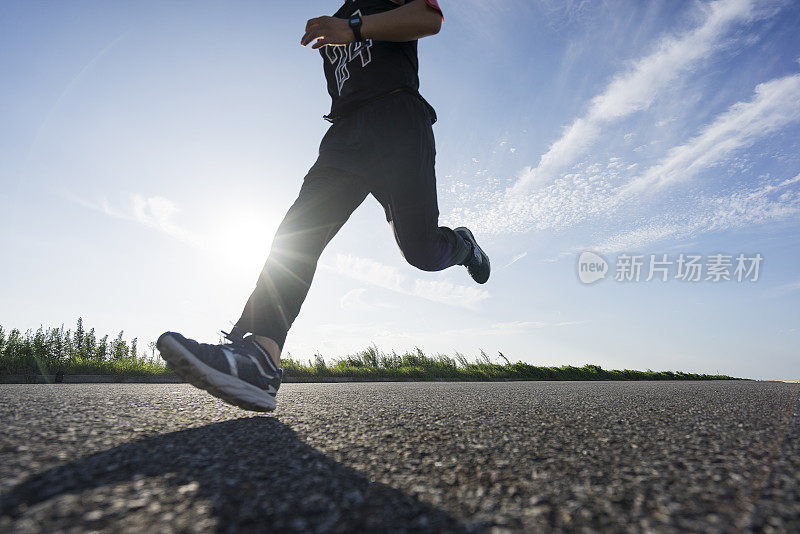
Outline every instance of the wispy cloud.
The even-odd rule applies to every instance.
[[[61,195],[71,201],[114,218],[135,222],[162,232],[174,238],[195,246],[202,246],[203,241],[199,235],[183,227],[176,222],[175,218],[181,211],[175,202],[160,196],[147,196],[139,194],[132,194],[128,196],[128,204],[122,207],[115,207],[107,199],[103,198],[96,200],[80,197],[70,192],[61,192]]]
[[[676,195],[665,203],[640,192],[671,184],[695,180],[710,168],[726,165],[739,174],[750,171],[749,163],[738,156],[743,149],[800,120],[800,74],[773,79],[757,85],[752,98],[734,104],[714,118],[691,139],[666,151],[664,156],[642,172],[637,172],[641,164],[613,157],[604,162],[582,162],[571,167],[568,173],[511,201],[498,189],[466,189],[458,195],[464,206],[455,208],[451,217],[463,220],[480,232],[489,234],[518,233],[539,230],[576,228],[592,220],[597,232],[604,232],[602,239],[591,247],[606,252],[636,248],[665,239],[693,237],[705,232],[729,229],[786,219],[797,215],[800,206],[797,177],[778,182],[771,180],[759,182],[753,180],[734,188],[722,186],[716,189],[729,190],[712,197],[702,193],[702,188],[689,195]]]
[[[133,219],[144,225],[149,226],[165,233],[170,236],[182,241],[196,245],[201,243],[199,237],[175,222],[174,217],[180,210],[173,201],[160,196],[148,197],[137,194],[131,196]]]
[[[527,251],[516,255],[506,264],[502,267],[504,268],[508,267],[525,257],[528,255]]]
[[[397,268],[366,258],[342,254],[337,254],[335,263],[331,268],[343,275],[356,280],[402,294],[416,297],[452,306],[475,310],[480,302],[489,298],[489,292],[475,287],[458,285],[446,281],[428,280],[416,278],[412,279],[400,273]]]
[[[609,253],[637,251],[652,243],[657,243],[668,238],[684,237],[698,229],[693,223],[676,223],[666,218],[659,218],[659,220],[649,222],[645,225],[621,232],[610,236],[590,247],[583,247],[602,253]]]
[[[614,77],[604,91],[593,98],[586,115],[575,120],[541,158],[536,167],[528,167],[524,169],[518,181],[508,193],[513,196],[523,194],[535,185],[549,182],[580,158],[599,136],[604,126],[649,108],[655,99],[678,77],[691,69],[718,49],[720,40],[735,23],[745,21],[753,17],[755,10],[752,0],[720,0],[700,6],[705,17],[699,26],[676,37],[668,37],[662,40],[656,51],[636,61],[629,70]]]
[[[728,194],[707,198],[701,197],[694,203],[683,207],[681,211],[667,212],[651,218],[645,223],[612,235],[589,247],[602,253],[611,253],[636,250],[648,245],[668,239],[689,239],[708,232],[730,230],[800,217],[800,191],[795,186],[800,183],[800,175],[780,181],[766,181],[755,186],[741,187]]]
[[[506,198],[502,190],[490,187],[465,189],[456,193],[457,203],[447,219],[461,221],[479,234],[494,235],[509,233],[523,233],[533,230],[558,229],[572,227],[589,218],[610,216],[619,204],[618,184],[625,181],[630,173],[629,168],[618,161],[610,166],[586,162],[574,166],[569,173],[545,186],[529,192],[524,196],[513,199]]]
[[[700,134],[684,144],[671,149],[663,160],[647,170],[625,188],[626,192],[639,193],[646,191],[652,192],[668,184],[691,179],[702,170],[715,165],[729,157],[735,151],[750,145],[755,141],[791,123],[800,119],[800,73],[764,82],[756,86],[752,101],[736,103],[702,130]]]
[[[729,195],[712,198],[702,202],[701,213],[705,213],[705,220],[708,230],[723,230],[751,225],[755,225],[800,216],[800,190],[792,187],[800,183],[800,175],[778,182],[766,182],[754,187],[741,187]]]

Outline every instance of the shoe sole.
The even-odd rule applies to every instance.
[[[484,252],[482,248],[478,245],[477,241],[472,233],[468,228],[464,227],[460,227],[453,230],[462,230],[469,234],[471,241],[472,239],[473,246],[477,248],[486,260],[486,264],[488,268],[489,272],[487,275],[486,279],[482,281],[476,280],[475,281],[480,284],[485,284],[488,280],[490,276],[491,272],[491,267],[488,255]]]
[[[197,358],[177,340],[168,334],[162,334],[157,341],[157,347],[165,361],[179,376],[195,386],[228,403],[247,410],[263,412],[276,410],[276,399],[260,389],[237,377],[223,373],[204,363]]]

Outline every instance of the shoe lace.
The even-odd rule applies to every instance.
[[[244,346],[244,337],[241,335],[231,330],[231,332],[226,332],[220,329],[220,333],[230,342],[224,345],[229,345],[237,347]]]
[[[226,332],[221,330],[220,333],[231,342],[225,345],[241,349],[247,349],[247,344],[242,335],[235,332],[236,331]],[[282,377],[283,371],[276,366],[269,355],[265,355],[265,358],[268,362],[269,368],[277,371]],[[250,348],[248,352],[253,351]]]

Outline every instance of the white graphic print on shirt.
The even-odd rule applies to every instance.
[[[337,83],[338,93],[341,96],[343,86],[350,77],[350,73],[348,69],[348,63],[352,61],[359,56],[361,60],[362,69],[372,61],[370,49],[373,44],[372,39],[367,39],[360,42],[351,43],[347,45],[341,46],[329,45],[325,47],[326,56],[331,64],[336,64],[335,72]],[[353,15],[361,15],[360,10],[357,10]]]

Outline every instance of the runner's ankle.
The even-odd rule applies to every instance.
[[[280,356],[281,350],[276,342],[270,338],[253,334],[253,338],[271,357],[276,366],[276,367],[280,367]]]

